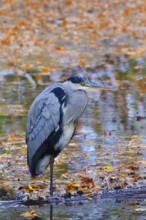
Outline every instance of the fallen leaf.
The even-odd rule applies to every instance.
[[[129,169],[134,171],[138,171],[140,169],[138,168],[140,167],[131,165],[127,165],[126,164],[125,169]]]
[[[31,218],[29,217],[34,218],[38,217],[38,215],[37,215],[35,210],[30,210],[32,211],[28,211],[20,215],[27,218]]]
[[[45,67],[43,67],[39,70],[42,72],[46,72],[44,73],[49,72],[49,68]]]
[[[113,167],[109,166],[104,166],[103,168],[104,172],[111,172],[115,169]]]

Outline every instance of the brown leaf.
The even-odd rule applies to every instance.
[[[127,165],[126,164],[125,169],[129,169],[134,171],[138,171],[140,169],[138,168],[140,167],[131,165]]]

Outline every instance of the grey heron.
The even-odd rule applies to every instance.
[[[53,170],[54,158],[57,157],[64,147],[68,145],[73,135],[79,118],[82,114],[86,108],[88,99],[87,95],[86,90],[93,89],[101,89],[105,90],[109,88],[105,87],[101,87],[94,83],[79,75],[74,75],[66,80],[62,83],[55,83],[49,86],[45,89],[36,97],[29,110],[28,114],[26,130],[27,157],[27,161],[30,172],[33,177],[43,173],[50,163],[50,195],[53,195]]]

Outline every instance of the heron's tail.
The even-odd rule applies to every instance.
[[[27,161],[30,173],[31,173],[32,177],[34,177],[38,175],[42,174],[49,164],[50,162],[50,155],[45,155],[39,159],[35,157],[35,154],[32,158],[28,158],[27,156]]]
[[[36,175],[38,175],[44,172],[44,171],[48,166],[50,162],[50,157],[52,156],[48,155],[45,155],[45,156],[38,160],[37,165],[36,163],[36,168],[35,169]]]

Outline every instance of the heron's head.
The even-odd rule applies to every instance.
[[[70,89],[75,90],[85,90],[83,91],[92,90],[90,91],[97,90],[113,90],[109,87],[108,87],[101,85],[98,84],[90,81],[84,77],[80,75],[75,75],[69,78],[64,82]]]

